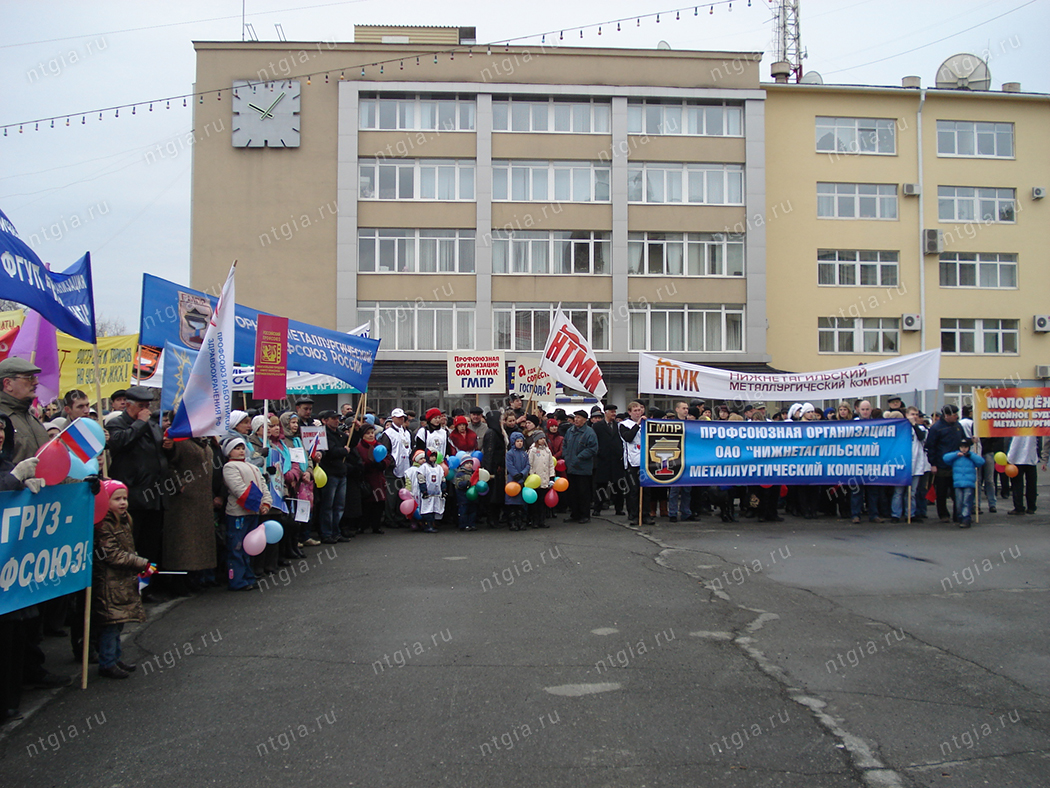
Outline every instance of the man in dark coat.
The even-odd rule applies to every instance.
[[[566,463],[566,473],[569,484],[568,492],[570,516],[565,522],[587,523],[590,519],[589,513],[593,495],[593,478],[595,459],[599,449],[597,437],[588,420],[588,413],[582,409],[574,412],[574,424],[566,432],[563,443],[563,457]]]
[[[340,541],[349,541],[349,537],[343,536],[339,530],[346,497],[348,467],[346,462],[349,452],[347,445],[347,436],[339,431],[340,420],[338,413],[332,410],[321,411],[320,420],[325,427],[328,447],[322,454],[320,466],[328,477],[327,483],[320,491],[318,510],[318,523],[323,544],[333,544]]]
[[[622,443],[618,433],[616,417],[617,409],[614,405],[606,405],[604,410],[598,406],[594,406],[591,411],[591,425],[598,439],[599,452],[595,461],[594,484],[593,515],[597,516],[605,506],[612,502],[618,515],[623,516],[624,488],[623,483],[624,471],[622,457]]]
[[[958,451],[965,434],[959,422],[959,408],[953,404],[946,404],[941,411],[942,417],[930,428],[925,443],[927,455],[935,475],[936,505],[940,522],[950,522],[947,504],[948,499],[952,498],[954,510],[954,490],[951,466],[944,463],[943,458],[945,454]]]

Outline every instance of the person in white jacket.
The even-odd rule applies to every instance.
[[[1040,438],[1033,436],[1016,436],[1011,439],[1007,453],[1008,463],[1016,466],[1019,474],[1011,480],[1011,489],[1013,500],[1013,509],[1007,513],[1013,515],[1035,514],[1036,509],[1037,490],[1036,488],[1037,474],[1036,465],[1041,462],[1042,470],[1047,471],[1048,454],[1050,454],[1050,441],[1043,437],[1041,450],[1039,444]]]
[[[922,483],[931,466],[925,452],[925,429],[917,429],[921,424],[921,414],[917,407],[909,406],[904,414],[912,426],[912,437],[911,452],[912,468],[910,517],[915,521],[925,520],[925,487]],[[904,518],[904,492],[907,486],[894,489],[891,505],[891,522],[898,522]]]

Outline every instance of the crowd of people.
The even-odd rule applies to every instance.
[[[358,535],[404,529],[430,534],[445,530],[548,528],[553,522],[584,524],[607,511],[631,524],[695,521],[706,515],[775,523],[785,514],[801,517],[837,516],[855,523],[927,519],[927,491],[941,521],[969,527],[976,506],[974,487],[991,512],[1009,494],[1014,516],[1036,511],[1036,466],[1046,469],[1049,441],[1027,437],[975,440],[969,413],[949,404],[930,417],[895,396],[882,411],[863,398],[823,410],[805,402],[768,414],[766,403],[710,406],[702,400],[678,401],[669,412],[632,400],[623,411],[612,403],[567,412],[561,408],[548,412],[513,395],[501,409],[427,410],[420,415],[398,407],[381,414],[349,405],[315,414],[311,397],[301,397],[284,413],[232,410],[225,435],[176,441],[166,435],[172,414],[155,412],[153,389],[135,386],[112,393],[104,418],[106,442],[103,489],[111,504],[105,518],[96,525],[95,592],[98,639],[89,644],[101,676],[126,679],[136,667],[120,659],[120,627],[143,618],[137,592],[138,577],[163,569],[141,593],[144,600],[191,594],[211,586],[246,592],[256,588],[259,579],[304,556],[304,548],[350,541]],[[913,484],[899,487],[874,486],[853,478],[834,485],[642,488],[638,482],[645,419],[748,421],[866,420],[904,418],[912,425]],[[75,389],[37,412],[35,366],[19,359],[0,361],[0,489],[40,489],[33,473],[36,451],[73,419],[97,416],[86,393]],[[20,685],[57,686],[69,680],[44,670],[41,636],[69,637],[75,659],[84,645],[76,594],[0,617],[0,631],[9,636],[0,650],[0,680],[4,718],[17,714]],[[280,523],[282,537],[254,556],[245,549],[245,538],[264,520]],[[1019,471],[1014,478],[996,470],[995,456],[1004,451]]]

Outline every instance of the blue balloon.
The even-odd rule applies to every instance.
[[[471,453],[471,455],[474,459],[479,460],[479,461],[483,459],[483,453],[480,451],[475,451]]]
[[[468,451],[462,450],[458,452],[457,451],[456,457],[460,459],[461,460],[471,455],[467,452]]]
[[[448,457],[446,461],[448,466],[451,471],[455,470],[461,463],[461,459],[458,455],[454,456]]]
[[[484,495],[489,491],[489,487],[488,483],[484,481],[479,479],[474,485],[479,496],[480,495]]]
[[[378,444],[373,448],[373,457],[376,462],[380,462],[384,460],[388,453],[387,449],[384,445]]]
[[[283,526],[278,522],[274,520],[267,520],[262,523],[265,530],[267,544],[276,544],[281,540],[284,534]]]
[[[93,458],[86,463],[82,462],[75,456],[70,453],[70,468],[67,474],[70,478],[80,480],[92,475],[98,475],[99,471],[99,464],[97,458]]]
[[[538,498],[536,490],[531,488],[526,487],[522,489],[521,495],[526,504],[534,504]]]

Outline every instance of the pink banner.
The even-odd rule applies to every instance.
[[[255,357],[255,371],[253,393],[254,399],[282,399],[286,396],[288,331],[289,318],[259,314],[257,325]]]

